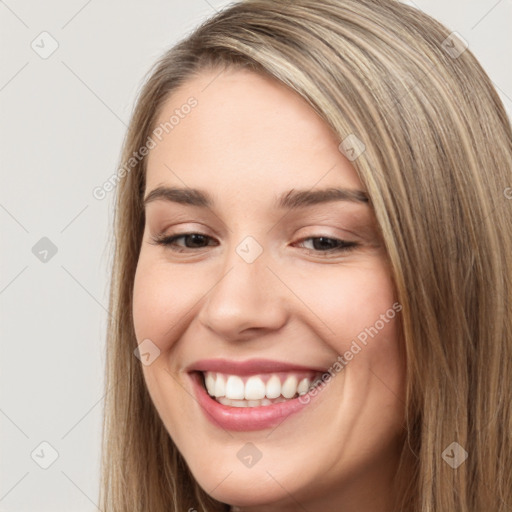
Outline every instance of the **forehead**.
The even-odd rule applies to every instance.
[[[167,98],[158,116],[155,128],[163,127],[160,139],[148,155],[147,176],[147,188],[163,184],[218,187],[220,192],[224,186],[265,191],[281,189],[312,187],[316,185],[361,188],[360,180],[351,164],[338,149],[339,139],[304,99],[284,85],[268,77],[247,70],[205,70],[183,84]]]

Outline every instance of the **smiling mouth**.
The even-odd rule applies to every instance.
[[[237,375],[211,371],[200,371],[201,381],[203,387],[211,398],[223,405],[232,407],[245,408],[268,406],[292,400],[307,393],[321,381],[322,372],[308,371],[292,371],[256,374],[252,375]]]

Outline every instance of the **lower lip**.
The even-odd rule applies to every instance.
[[[298,398],[290,399],[286,401],[266,406],[250,407],[232,407],[221,404],[211,397],[207,392],[201,383],[202,377],[199,373],[195,372],[189,374],[192,380],[195,394],[198,401],[209,421],[215,425],[226,430],[237,431],[251,431],[262,430],[275,427],[285,420],[289,416],[302,410],[314,399],[310,395],[307,403],[301,403]]]

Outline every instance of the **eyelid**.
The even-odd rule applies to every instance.
[[[362,244],[352,240],[347,240],[319,233],[303,237],[294,242],[292,245],[302,244],[309,240],[317,240],[322,239],[333,240],[337,242],[337,246],[326,250],[302,248],[310,255],[321,258],[332,258],[339,257],[339,255],[348,253],[360,247]],[[194,231],[187,231],[168,234],[161,233],[157,235],[153,235],[149,243],[153,245],[161,245],[165,248],[176,254],[193,254],[212,246],[209,244],[202,247],[193,248],[180,246],[175,246],[176,240],[194,235],[198,235],[204,237],[209,240],[215,240],[215,238],[205,233]],[[218,243],[213,245],[218,246]]]

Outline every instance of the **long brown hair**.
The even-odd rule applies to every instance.
[[[512,205],[512,141],[511,125],[492,83],[469,49],[446,28],[422,12],[392,0],[251,0],[239,2],[216,14],[158,60],[140,92],[124,143],[122,164],[147,144],[163,103],[176,88],[204,69],[247,68],[277,79],[303,97],[343,140],[358,140],[364,151],[352,162],[371,200],[385,243],[402,311],[402,329],[407,361],[406,419],[408,431],[397,476],[402,512],[481,511],[504,512],[512,508]],[[113,259],[107,342],[106,387],[100,508],[109,512],[219,511],[228,509],[199,488],[155,410],[145,386],[140,363],[133,353],[137,345],[132,320],[132,290],[144,226],[144,214],[141,201],[145,185],[145,157],[118,173],[114,224]],[[450,461],[456,455],[468,458],[455,467]]]

